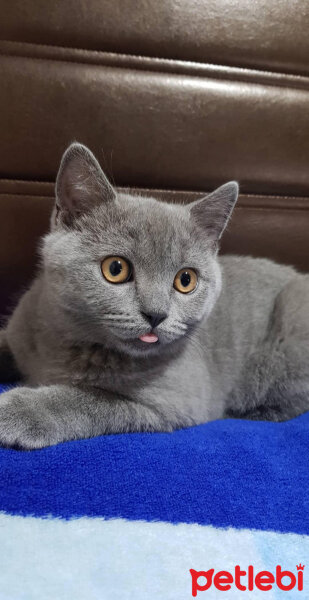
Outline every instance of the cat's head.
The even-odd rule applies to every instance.
[[[209,315],[221,290],[221,276],[217,258],[218,243],[237,199],[238,187],[235,182],[227,183],[206,197],[186,205],[169,204],[150,198],[117,192],[107,179],[93,154],[84,146],[72,144],[63,156],[56,182],[56,205],[53,213],[51,233],[44,239],[43,252],[45,276],[49,299],[60,313],[65,331],[73,340],[100,344],[133,355],[163,352],[188,336],[198,322]]]

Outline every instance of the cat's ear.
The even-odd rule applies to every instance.
[[[87,147],[77,143],[73,143],[68,148],[63,155],[56,181],[56,208],[54,212],[54,218],[59,221],[60,220],[67,225],[71,224],[75,218],[86,213],[96,206],[105,202],[115,199],[115,191],[103,172],[98,162],[92,153]]]
[[[239,188],[237,182],[232,181],[223,185],[205,197],[188,205],[192,217],[206,232],[210,240],[217,242],[221,237],[230,217],[238,197]]]

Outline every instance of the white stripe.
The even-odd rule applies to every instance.
[[[294,560],[304,561],[309,554],[309,538],[292,534],[279,534],[230,529],[226,530],[187,524],[174,525],[160,522],[127,521],[122,519],[109,520],[81,518],[69,521],[12,516],[0,513],[0,600],[109,600],[186,600],[192,598],[190,568],[197,570],[232,570],[238,564],[245,568],[252,563],[257,571],[271,568],[263,559],[270,550],[275,563],[282,555],[286,558],[286,548],[294,547]],[[224,594],[211,587],[210,591],[198,593],[198,598],[215,600],[219,597],[238,600],[241,594],[238,590],[232,589]],[[251,597],[272,600],[277,597],[276,591],[264,592],[255,590]],[[281,593],[282,597],[293,598],[293,592]],[[306,597],[305,587],[303,595],[295,591],[295,597]],[[295,564],[283,566],[295,571]]]

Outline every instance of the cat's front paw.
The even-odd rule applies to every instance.
[[[50,445],[57,443],[56,428],[52,415],[46,409],[40,397],[40,389],[21,387],[6,392],[0,395],[0,446],[26,450],[38,449]]]

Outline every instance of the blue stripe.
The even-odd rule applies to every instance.
[[[301,417],[282,424],[229,420],[218,421],[168,434],[132,434],[114,435],[67,443],[33,452],[20,452],[0,448],[0,510],[13,514],[43,516],[52,515],[67,519],[73,516],[101,516],[106,518],[119,517],[135,520],[139,519],[189,523],[209,524],[220,527],[250,528],[309,534],[309,472],[308,468],[309,446],[309,413]]]

